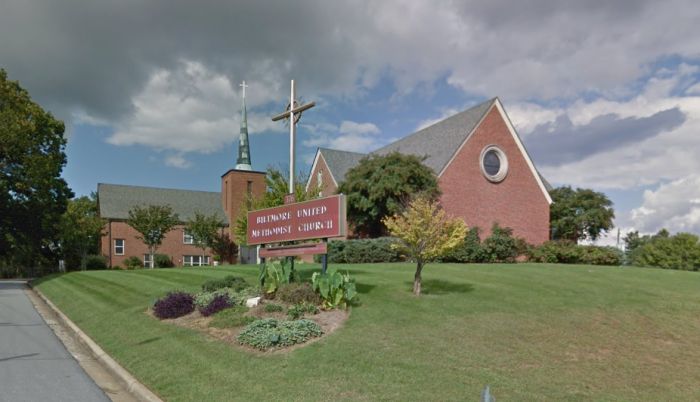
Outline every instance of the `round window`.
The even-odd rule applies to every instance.
[[[502,181],[506,176],[508,169],[508,160],[503,150],[499,147],[495,145],[490,145],[485,147],[480,156],[480,163],[482,172],[489,181],[496,182]]]

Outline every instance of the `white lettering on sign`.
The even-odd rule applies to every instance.
[[[252,233],[253,238],[276,235],[290,234],[292,229],[291,225],[283,226],[271,228],[267,228],[258,230],[253,230]]]
[[[333,229],[333,220],[328,220],[326,221],[315,222],[309,223],[303,223],[298,226],[298,231],[301,232],[316,231],[314,230]]]
[[[285,213],[281,213],[259,216],[257,217],[256,222],[258,224],[274,222],[282,221],[291,219],[291,213],[289,212],[283,212]]]
[[[301,209],[297,211],[297,216],[298,218],[315,216],[317,215],[321,215],[325,214],[327,210],[327,206],[319,206],[321,207],[316,207]]]

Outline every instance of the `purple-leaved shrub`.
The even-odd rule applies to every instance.
[[[204,316],[209,316],[224,309],[229,308],[235,305],[229,298],[227,293],[215,296],[213,300],[206,306],[199,309],[199,312]]]
[[[173,292],[168,292],[164,298],[157,301],[154,306],[154,313],[157,318],[162,319],[166,319],[177,318],[193,312],[195,308],[194,303],[194,296],[190,294],[180,291]]]

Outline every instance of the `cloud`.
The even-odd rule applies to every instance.
[[[345,120],[341,122],[339,126],[326,123],[304,126],[311,134],[311,138],[302,141],[303,145],[309,147],[323,147],[346,151],[363,153],[372,151],[387,143],[387,140],[381,137],[379,128],[375,125],[371,123],[359,123]]]
[[[433,2],[388,0],[379,2],[276,1],[195,3],[158,0],[147,2],[129,0],[92,7],[86,0],[66,0],[59,3],[36,0],[7,0],[0,16],[0,59],[12,78],[20,80],[40,103],[68,121],[75,110],[81,110],[93,118],[119,125],[137,113],[138,98],[157,71],[177,72],[182,61],[194,61],[236,83],[240,80],[258,84],[251,94],[257,93],[262,105],[285,96],[291,76],[303,83],[305,94],[347,98],[361,96],[387,78],[399,94],[410,94],[422,85],[446,78],[449,84],[469,95],[517,100],[575,99],[581,92],[606,95],[648,74],[649,65],[670,54],[691,59],[700,55],[695,32],[697,8],[692,0],[591,2],[543,0],[516,4],[502,0],[493,1]]]
[[[597,116],[586,125],[575,126],[567,115],[559,115],[553,123],[548,123],[538,126],[528,136],[528,149],[532,157],[537,161],[540,166],[559,166],[580,161],[588,157],[604,151],[608,152],[627,146],[640,143],[663,132],[671,131],[682,125],[685,120],[685,116],[678,108],[674,108],[658,112],[652,116],[639,118],[631,117],[621,118],[614,114],[608,114]]]
[[[371,134],[379,134],[380,131],[375,124],[369,123],[358,123],[350,121],[342,121],[338,131],[342,134],[360,135]]]
[[[655,190],[645,190],[643,198],[643,204],[639,207],[632,210],[628,221],[640,232],[652,233],[664,228],[673,233],[678,232],[687,232],[700,233],[700,206],[697,201],[700,197],[700,174],[695,173],[671,182],[662,184]]]
[[[456,109],[450,107],[449,109],[445,109],[441,111],[441,115],[436,118],[426,119],[421,121],[418,125],[415,130],[416,132],[433,125],[460,112]]]
[[[185,169],[189,168],[193,166],[192,162],[185,159],[182,153],[177,154],[168,154],[165,158],[165,165],[171,167],[179,168],[181,169]]]

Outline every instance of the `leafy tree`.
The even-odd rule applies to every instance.
[[[631,265],[638,264],[637,259],[643,246],[655,242],[656,240],[670,237],[670,233],[666,229],[662,229],[654,235],[646,235],[640,236],[639,231],[629,232],[622,238],[625,244],[625,248],[627,263]]]
[[[215,254],[220,256],[222,262],[226,262],[231,263],[235,262],[236,258],[238,254],[238,250],[235,243],[231,239],[228,233],[218,233],[215,235],[213,244],[211,248],[212,248]]]
[[[347,194],[347,220],[351,223],[356,234],[377,237],[385,234],[386,228],[383,223],[383,219],[400,213],[411,199],[415,197],[426,197],[431,200],[436,200],[441,193],[436,176],[430,168],[422,164],[423,159],[413,155],[405,155],[395,152],[380,156],[373,155],[361,159],[358,165],[350,169],[345,176],[345,181],[338,184],[337,193]]]
[[[555,239],[564,239],[576,242],[580,240],[596,240],[603,234],[613,228],[614,211],[612,207],[613,203],[602,193],[587,189],[578,188],[574,190],[568,185],[551,190],[550,194],[554,203],[550,207],[550,226]]]
[[[178,215],[173,213],[171,206],[150,205],[147,207],[134,206],[128,213],[128,217],[127,224],[142,235],[135,237],[140,240],[148,247],[150,256],[150,269],[154,268],[154,255],[159,247],[161,246],[166,234],[174,228],[179,223],[179,219]]]
[[[58,249],[59,221],[73,195],[66,182],[59,176],[66,163],[64,129],[64,124],[31,100],[28,92],[20,86],[18,82],[9,80],[5,71],[0,68],[0,259],[8,265],[21,265],[31,267],[55,261]]]
[[[466,222],[458,218],[450,218],[436,203],[427,198],[419,198],[410,203],[403,215],[396,214],[392,217],[383,219],[383,223],[398,240],[392,247],[400,251],[417,263],[417,269],[414,278],[414,294],[420,296],[421,274],[425,263],[446,254],[460,245],[467,232]]]
[[[679,233],[670,237],[659,236],[648,243],[640,247],[633,263],[636,265],[658,267],[669,269],[689,270],[694,271],[700,269],[700,253],[699,236],[688,233]]]
[[[284,205],[284,197],[289,191],[288,172],[281,171],[269,165],[265,179],[266,191],[261,198],[255,198],[252,194],[248,194],[246,202],[241,203],[237,217],[234,219],[232,231],[238,244],[247,244],[247,221],[248,212],[268,208],[280,206]],[[307,194],[306,190],[307,176],[300,174],[295,181],[295,188],[296,202],[302,202],[316,198],[323,188],[317,188]]]
[[[86,270],[87,258],[88,253],[95,253],[99,246],[99,242],[105,225],[105,221],[99,217],[96,196],[93,192],[92,199],[85,196],[78,198],[69,201],[67,210],[61,218],[61,226],[60,237],[61,245],[64,257],[73,252],[77,253],[81,259],[81,270]]]
[[[196,211],[194,220],[188,218],[188,220],[185,225],[185,229],[192,238],[195,246],[196,247],[202,250],[202,257],[203,259],[206,252],[206,248],[213,248],[217,237],[218,231],[224,225],[217,216],[207,216]]]

